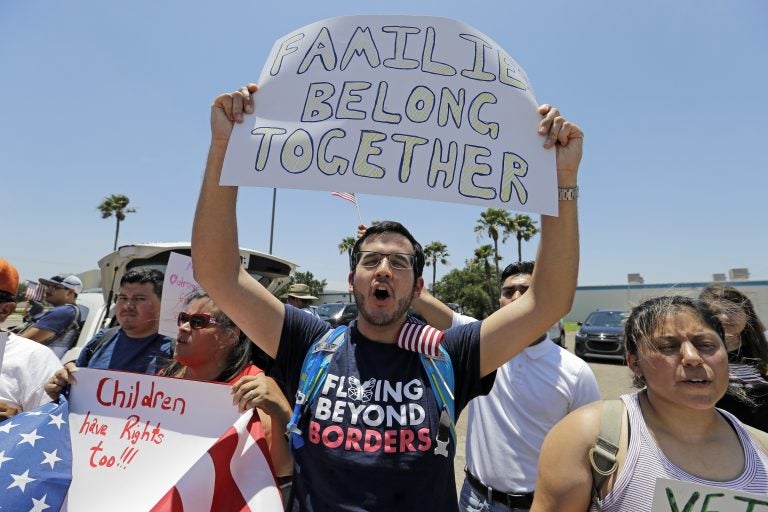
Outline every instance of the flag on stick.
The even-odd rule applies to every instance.
[[[330,194],[341,198],[348,201],[352,202],[355,206],[359,206],[359,205],[354,193],[338,192],[335,191]]]
[[[363,224],[358,201],[354,193],[351,193],[334,191],[330,193],[332,195],[353,203],[356,206],[359,219],[359,224],[361,225]]]
[[[43,301],[44,286],[38,284],[31,281],[27,281],[27,285],[25,293],[25,299],[29,301],[30,300]]]

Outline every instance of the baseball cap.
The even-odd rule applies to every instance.
[[[0,259],[0,302],[15,302],[15,298],[18,291],[19,281],[19,277],[18,272],[15,267],[11,265],[6,259]]]
[[[82,282],[77,276],[61,274],[48,279],[40,278],[38,283],[49,286],[62,286],[71,289],[77,294],[81,293],[83,286]]]

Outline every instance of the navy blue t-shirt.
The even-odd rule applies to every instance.
[[[306,444],[294,453],[295,461],[293,511],[353,510],[358,511],[458,510],[453,463],[456,446],[449,442],[449,457],[433,454],[439,421],[438,407],[418,354],[393,345],[367,340],[357,329],[354,321],[347,331],[346,341],[332,358],[324,384],[299,425]],[[447,331],[442,345],[451,356],[455,377],[455,408],[457,416],[471,399],[490,390],[496,373],[479,379],[479,354],[480,322]],[[287,392],[292,401],[297,389],[301,367],[308,347],[330,328],[328,324],[287,305],[276,363],[286,379]]]
[[[104,334],[107,330],[100,331],[83,349],[76,362],[76,366],[101,369],[118,370],[139,373],[153,374],[166,365],[172,357],[171,338],[157,333],[144,338],[130,338],[121,328],[117,335],[105,341],[91,355],[91,349]]]

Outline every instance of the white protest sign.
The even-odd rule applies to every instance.
[[[768,496],[730,489],[726,488],[659,478],[657,479],[653,497],[652,512],[768,512]]]
[[[542,148],[544,138],[536,133],[540,117],[529,81],[523,69],[493,40],[470,26],[447,18],[384,15],[344,17],[315,22],[277,40],[259,77],[260,89],[255,98],[255,113],[234,128],[224,163],[221,185],[246,185],[368,193],[462,203],[557,215],[555,151]]]
[[[71,388],[69,421],[72,449],[72,480],[64,510],[150,510],[232,425],[240,415],[232,402],[229,385],[128,373],[80,368],[76,373],[77,382]],[[279,503],[279,495],[275,489],[274,493]]]
[[[161,307],[159,333],[175,339],[178,333],[178,328],[176,320],[179,312],[183,311],[186,300],[190,293],[200,288],[198,283],[194,280],[191,257],[171,252],[166,269],[161,300]]]
[[[4,354],[8,338],[9,338],[9,333],[0,331],[0,370],[2,369]]]

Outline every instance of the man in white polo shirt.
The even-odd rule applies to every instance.
[[[545,333],[520,353],[498,369],[494,387],[488,395],[478,397],[469,402],[469,411],[466,447],[466,476],[460,495],[460,509],[464,511],[515,512],[529,510],[533,499],[539,452],[544,439],[551,427],[570,412],[584,405],[601,399],[593,372],[586,363],[573,354],[555,344]],[[510,264],[504,269],[501,279],[502,286],[499,303],[503,307],[520,298],[531,285],[534,263],[528,261]],[[422,295],[422,299],[413,301],[414,308],[433,326],[442,329],[477,321],[473,318],[455,313],[431,296]]]

